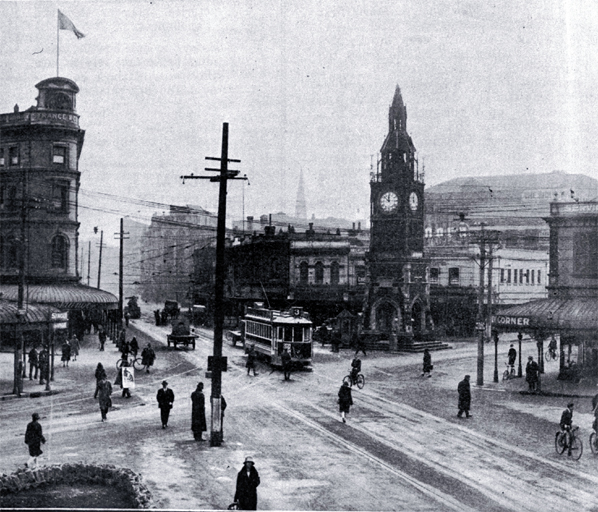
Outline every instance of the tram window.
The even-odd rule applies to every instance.
[[[295,326],[294,331],[294,341],[297,342],[302,342],[303,340],[303,328],[300,326]]]
[[[311,337],[310,335],[311,331],[310,328],[305,328],[304,335],[304,340],[307,342],[311,341]]]
[[[292,334],[293,330],[292,327],[284,327],[284,341],[291,342],[292,340]]]
[[[277,338],[278,340],[282,340],[283,338],[283,329],[282,327],[278,327],[277,330],[278,331]]]

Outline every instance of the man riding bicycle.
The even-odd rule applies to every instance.
[[[352,362],[351,365],[351,378],[353,383],[356,383],[358,374],[361,372],[361,361],[359,358],[355,357]]]
[[[568,455],[571,456],[571,440],[572,420],[574,404],[572,402],[567,405],[567,409],[564,410],[561,417],[560,424],[561,431],[565,434],[566,444],[568,451]]]
[[[555,338],[553,337],[552,337],[550,342],[549,343],[548,349],[552,358],[554,359],[556,358],[557,342]]]

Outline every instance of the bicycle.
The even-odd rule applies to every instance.
[[[554,349],[550,349],[550,348],[546,351],[545,356],[545,358],[547,362],[549,362],[558,359],[558,355],[556,350]]]
[[[350,387],[352,387],[354,383],[359,389],[363,388],[365,384],[365,378],[362,373],[358,373],[356,377],[354,378],[352,373],[351,373],[343,378],[343,383],[348,383]]]
[[[589,440],[590,447],[592,452],[595,456],[598,455],[598,436],[595,431],[590,435]]]
[[[141,357],[137,357],[129,359],[129,365],[133,367],[135,370],[140,371],[144,368]],[[116,368],[118,372],[122,368],[123,360],[121,357],[120,359],[118,359],[116,363]]]
[[[575,460],[579,460],[583,452],[583,444],[577,433],[580,427],[576,426],[569,431],[569,435],[571,443],[571,457]],[[558,455],[563,454],[565,450],[569,448],[567,442],[567,433],[561,430],[558,430],[555,435],[555,449]]]
[[[515,378],[516,376],[515,366],[508,363],[505,363],[506,368],[507,367],[503,373],[502,380],[507,380]]]

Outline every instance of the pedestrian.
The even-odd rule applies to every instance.
[[[566,438],[566,443],[568,450],[568,456],[572,456],[572,444],[571,440],[572,436],[571,431],[573,427],[572,422],[574,403],[570,402],[567,407],[562,413],[560,421],[560,425],[561,431],[565,434]]]
[[[458,413],[457,415],[460,419],[465,412],[466,418],[470,418],[471,393],[470,386],[470,375],[465,375],[464,379],[458,384]]]
[[[290,380],[291,370],[292,359],[286,347],[284,347],[282,355],[281,353],[282,368],[284,375],[284,380]]]
[[[99,404],[101,415],[102,422],[107,421],[107,414],[110,407],[112,407],[112,402],[111,398],[112,390],[112,386],[105,376],[98,384],[99,392]]]
[[[120,379],[122,391],[122,398],[131,398],[130,387],[131,382],[133,381],[133,377],[130,369],[131,365],[127,359],[123,359],[123,362],[119,373],[121,374],[121,379]]]
[[[127,330],[124,329],[120,330],[117,340],[117,343],[118,349],[122,351],[122,347],[126,341],[126,331]]]
[[[160,326],[160,312],[159,310],[155,310],[154,313],[155,320],[155,324],[156,326]]]
[[[136,337],[133,337],[130,343],[130,351],[134,358],[136,358],[139,350],[139,345],[137,340]]]
[[[32,421],[27,425],[24,443],[28,444],[30,457],[26,465],[30,468],[36,467],[38,457],[42,455],[41,444],[45,444],[46,440],[43,435],[42,427],[39,421],[40,415],[36,412],[32,414]]]
[[[255,468],[253,459],[249,457],[246,457],[243,468],[238,472],[234,501],[238,503],[238,510],[257,510],[257,488],[260,484],[259,474]]]
[[[127,327],[129,326],[130,314],[128,310],[124,312],[125,324]]]
[[[99,342],[100,346],[99,348],[100,352],[105,350],[104,346],[107,338],[107,335],[102,326],[100,324],[98,335]]]
[[[221,440],[224,441],[223,436],[223,424],[225,412],[225,410],[227,407],[227,403],[224,397],[221,394]]]
[[[36,346],[33,346],[28,355],[29,369],[29,380],[38,379],[39,357]],[[33,374],[34,372],[34,376],[32,376]]]
[[[203,392],[204,384],[199,382],[195,391],[191,394],[192,406],[192,417],[191,421],[192,423],[191,428],[193,432],[194,438],[197,441],[204,441],[202,433],[207,430],[205,411],[205,397]]]
[[[426,348],[424,351],[423,360],[423,364],[422,377],[426,375],[426,373],[428,377],[431,377],[431,371],[433,368],[431,355],[429,351],[430,350]]]
[[[161,315],[161,325],[167,325],[168,318],[168,314],[166,310],[162,310]]]
[[[343,382],[339,390],[338,395],[339,412],[340,412],[342,422],[346,424],[346,416],[344,416],[350,412],[350,406],[353,405],[351,389],[347,382]]]
[[[50,370],[49,362],[50,364],[49,358],[49,354],[45,346],[42,346],[42,349],[39,354],[39,358],[40,378],[39,384],[42,385],[49,377],[49,368]]]
[[[79,356],[80,347],[80,343],[78,338],[75,334],[71,342],[71,354],[73,358],[73,361],[76,361],[78,354]]]
[[[363,352],[364,356],[367,356],[365,348],[366,348],[365,343],[362,337],[358,336],[357,335],[356,342],[356,349],[355,356],[357,356],[360,351]]]
[[[62,345],[62,353],[61,360],[63,364],[63,367],[67,367],[71,357],[71,346],[69,340],[67,339]]]
[[[154,364],[155,358],[155,353],[152,348],[149,342],[143,350],[141,354],[142,364],[146,370],[146,373],[150,373],[150,367]]]
[[[128,356],[130,352],[130,343],[126,340],[120,344],[120,350],[122,354],[123,359],[128,358]]]
[[[99,391],[99,386],[101,381],[106,379],[107,375],[102,363],[98,363],[97,367],[95,371],[96,385],[96,387],[94,395],[94,399],[97,398]]]
[[[174,394],[172,390],[168,388],[168,383],[165,379],[162,383],[162,388],[158,390],[156,398],[157,398],[159,409],[160,407],[161,415],[162,429],[165,429],[167,427],[171,408],[172,410],[174,399],[175,399]]]
[[[511,344],[508,353],[508,365],[512,367],[514,367],[517,356],[517,350],[515,349],[513,344]]]
[[[251,345],[249,349],[248,354],[246,365],[247,371],[247,375],[249,375],[251,370],[253,370],[253,375],[255,376],[259,375],[256,372],[255,365],[256,353],[254,345]]]
[[[529,392],[535,393],[537,390],[539,368],[538,364],[534,361],[533,356],[528,356],[528,362],[526,366],[526,380],[528,383],[529,388]]]

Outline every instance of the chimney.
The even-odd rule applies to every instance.
[[[358,231],[361,231],[361,222],[358,222]]]
[[[355,221],[354,223],[353,221],[352,226],[353,232],[355,229]]]

